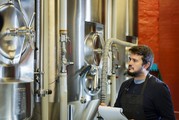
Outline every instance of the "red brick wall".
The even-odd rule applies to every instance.
[[[173,103],[174,103],[174,107],[177,119],[179,119],[179,94],[177,93],[179,89],[179,79],[177,75],[179,75],[179,61],[178,63],[179,57],[179,1],[177,0],[139,0],[139,6],[138,13],[139,21],[138,19],[139,35],[139,44],[143,44],[147,45],[151,47],[155,55],[155,63],[157,63],[162,76],[163,81],[168,84],[169,87],[171,91]]]
[[[178,93],[179,87],[179,76],[178,78],[179,72],[179,1],[177,0],[160,0],[160,4],[159,29],[159,37],[160,41],[159,54],[160,52],[159,66],[161,70],[164,80],[169,86],[170,87],[173,100],[176,113],[177,119],[179,119],[179,91]]]
[[[139,39],[139,44],[143,44],[147,45],[151,47],[155,55],[155,63],[158,63],[159,59],[159,28],[158,23],[159,25],[159,5],[158,0],[139,0],[138,2],[139,6],[138,13],[139,20],[138,18],[139,35],[138,33]]]

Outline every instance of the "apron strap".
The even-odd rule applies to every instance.
[[[152,76],[152,75],[148,73],[145,80],[144,84],[142,88],[141,94],[144,94],[144,91],[146,87],[148,81]]]

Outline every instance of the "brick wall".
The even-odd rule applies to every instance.
[[[147,45],[151,47],[155,55],[155,63],[157,63],[162,76],[163,81],[168,84],[169,88],[170,88],[175,111],[177,119],[179,119],[179,92],[178,94],[179,86],[179,77],[178,79],[179,71],[179,19],[179,1],[175,0],[139,0],[138,18],[139,18],[138,22],[139,32],[139,44],[143,44]]]

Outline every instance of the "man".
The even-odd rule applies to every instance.
[[[129,54],[130,52],[129,58],[127,74],[132,77],[132,78],[126,81],[122,84],[118,94],[117,100],[116,101],[114,107],[119,107],[123,108],[123,112],[125,116],[129,119],[140,120],[175,120],[174,112],[170,93],[169,89],[166,84],[157,78],[149,74],[149,71],[153,63],[153,59],[154,59],[153,53],[149,47],[145,46],[134,46],[129,49]]]

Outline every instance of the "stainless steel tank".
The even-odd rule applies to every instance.
[[[80,70],[84,65],[84,49],[85,31],[85,8],[84,10],[85,1],[81,0],[68,0],[67,5],[68,10],[67,11],[68,16],[67,23],[68,35],[70,39],[70,41],[68,47],[68,51],[67,57],[70,61],[74,62],[74,65],[68,67],[68,101],[75,101],[80,100],[80,91],[79,76]]]
[[[0,4],[0,22],[1,20],[0,29],[0,102],[1,100],[0,107],[0,119],[3,120],[19,120],[26,119],[30,118],[32,114],[33,104],[33,68],[34,70],[33,65],[34,64],[33,59],[33,50],[29,43],[30,39],[25,33],[28,33],[28,29],[25,28],[29,25],[26,24],[28,24],[23,12],[16,6],[18,2],[13,1],[15,2],[10,1],[8,2],[4,1],[3,4]]]
[[[110,5],[111,6],[107,6],[111,9],[111,16],[108,16],[108,20],[109,18],[111,22],[110,23],[108,26],[111,26],[111,32],[110,37],[119,39],[125,41],[136,43],[138,42],[138,7],[138,0],[113,0]],[[116,88],[117,93],[119,89],[121,84],[126,78],[124,75],[124,71],[126,70],[126,62],[128,59],[126,56],[126,48],[125,46],[117,45],[117,47],[113,47],[115,51],[113,56],[117,57],[116,58],[114,62],[116,64],[120,66],[120,70],[119,68],[116,72],[117,76],[120,76],[117,81]]]
[[[92,22],[104,24],[105,20],[104,22],[105,8],[105,1],[103,0],[86,0],[85,3],[86,8],[85,9],[85,21],[88,22]]]
[[[31,82],[17,81],[19,82],[14,81],[16,82],[11,82],[7,83],[3,82],[0,82],[0,95],[1,99],[0,108],[0,119],[3,120],[20,120],[29,118],[31,116],[32,110],[33,109],[31,105],[32,105],[32,99],[33,101],[32,94],[31,88],[32,90]]]
[[[101,51],[103,46],[104,40],[104,25],[103,13],[105,8],[101,7],[104,5],[104,1],[100,0],[86,0],[88,1],[80,0],[68,0],[67,4],[68,6],[68,20],[67,24],[68,28],[68,35],[70,39],[68,47],[68,51],[67,58],[75,64],[67,67],[68,72],[68,103],[70,110],[70,119],[77,120],[85,120],[83,119],[89,120],[93,119],[96,114],[98,105],[99,105],[100,101],[98,96],[100,92],[100,80],[99,82],[100,74]],[[95,13],[97,9],[98,13]]]

